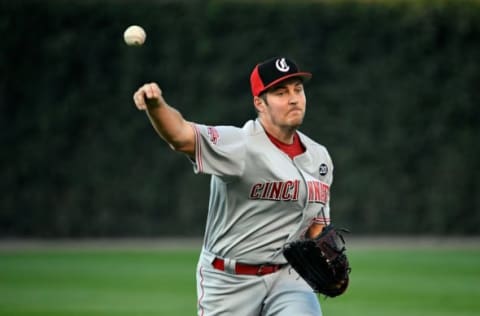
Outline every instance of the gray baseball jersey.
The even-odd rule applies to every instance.
[[[286,241],[295,239],[305,232],[313,221],[328,223],[330,212],[329,204],[330,188],[333,177],[333,165],[326,148],[298,131],[300,140],[306,149],[304,153],[296,156],[293,160],[270,141],[259,121],[249,121],[241,128],[230,126],[210,126],[194,124],[196,135],[196,155],[193,168],[196,173],[211,174],[210,198],[204,243],[204,250],[223,258],[233,258],[237,261],[254,264],[271,263],[286,263],[282,253],[282,248]]]

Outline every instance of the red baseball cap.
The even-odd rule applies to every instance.
[[[298,67],[295,62],[285,57],[274,57],[256,65],[251,74],[250,79],[251,88],[253,96],[258,96],[263,92],[280,82],[286,79],[294,77],[300,77],[304,82],[309,80],[312,76],[312,74],[308,72],[299,71]]]

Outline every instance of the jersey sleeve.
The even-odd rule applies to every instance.
[[[231,126],[209,126],[198,124],[194,124],[195,136],[196,137],[194,167],[194,173],[209,174],[219,176],[233,177],[241,175],[244,171],[246,146],[245,137],[242,129]]]

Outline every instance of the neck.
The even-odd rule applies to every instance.
[[[287,144],[291,144],[293,143],[293,139],[296,132],[296,128],[292,127],[281,127],[281,126],[265,124],[265,122],[260,119],[259,120],[266,132],[281,142]]]

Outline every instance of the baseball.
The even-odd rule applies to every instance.
[[[127,45],[132,46],[139,46],[143,45],[146,39],[146,34],[143,28],[137,25],[131,25],[125,30],[124,35],[124,40]]]

